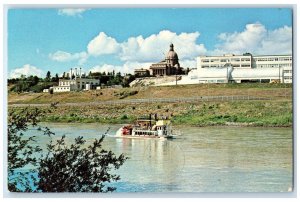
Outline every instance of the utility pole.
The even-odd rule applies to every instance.
[[[279,68],[279,83],[281,83],[280,70],[280,65]]]

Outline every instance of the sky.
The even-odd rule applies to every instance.
[[[202,55],[220,55],[229,53],[238,54],[249,52],[255,55],[292,54],[292,10],[287,8],[112,8],[72,9],[28,9],[20,8],[8,10],[7,23],[8,78],[19,78],[22,74],[27,76],[34,75],[45,77],[48,70],[54,76],[57,72],[60,76],[64,72],[69,72],[71,68],[82,68],[82,72],[113,71],[124,73],[133,73],[135,68],[149,68],[150,64],[162,61],[169,49],[170,42],[174,44],[174,48],[178,55],[181,67],[196,68],[196,57]]]

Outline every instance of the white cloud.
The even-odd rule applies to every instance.
[[[267,37],[262,40],[260,49],[256,52],[259,54],[292,54],[292,28],[287,26],[286,26],[270,31],[269,30]]]
[[[273,30],[267,30],[263,24],[259,23],[253,24],[247,24],[245,28],[242,32],[226,33],[222,33],[218,36],[220,43],[216,45],[216,49],[210,52],[213,55],[218,55],[228,53],[243,54],[241,53],[249,52],[253,54],[288,54],[292,53],[292,28],[287,26]]]
[[[58,51],[48,55],[51,59],[62,62],[66,61],[79,60],[79,64],[85,62],[89,56],[98,56],[111,54],[119,57],[124,64],[122,65],[113,65],[107,64],[101,65],[97,65],[91,68],[90,71],[114,71],[124,73],[133,73],[135,68],[148,68],[153,63],[163,60],[169,49],[170,43],[173,43],[182,67],[196,68],[196,64],[195,57],[202,55],[218,55],[228,53],[241,54],[247,52],[254,54],[288,54],[292,52],[292,28],[287,26],[282,27],[274,30],[267,30],[265,26],[260,23],[246,24],[244,31],[238,32],[218,34],[219,42],[214,50],[208,51],[203,44],[197,43],[197,39],[201,36],[199,32],[185,33],[175,33],[168,30],[164,30],[145,38],[143,36],[131,37],[124,41],[119,43],[116,39],[103,32],[100,33],[88,43],[86,52],[74,53],[74,54],[62,51]]]
[[[133,37],[128,38],[125,42],[118,43],[115,38],[108,36],[103,32],[100,33],[87,44],[87,52],[74,53],[74,54],[63,51],[59,51],[49,54],[50,59],[61,62],[67,62],[75,60],[79,60],[79,64],[85,63],[89,56],[98,56],[112,54],[119,57],[121,61],[125,62],[124,67],[132,70],[131,66],[135,64],[141,64],[158,62],[164,59],[169,49],[170,43],[173,43],[180,60],[180,63],[183,64],[188,61],[192,61],[197,56],[201,54],[205,54],[207,51],[203,44],[197,44],[196,41],[200,35],[200,32],[188,33],[183,33],[177,34],[168,30],[164,30],[145,38],[141,36]],[[128,64],[132,65],[127,67]]]
[[[168,51],[170,43],[173,43],[175,47],[175,50],[178,54],[180,59],[191,59],[200,54],[203,54],[207,51],[203,44],[197,44],[196,41],[200,34],[199,32],[189,33],[183,33],[177,34],[168,30],[164,30],[145,38],[143,36],[131,37],[122,43],[118,43],[113,37],[107,36],[104,32],[100,32],[99,35],[90,41],[87,47],[89,55],[97,56],[107,54],[119,54],[121,61],[127,61],[134,62],[132,61],[143,62],[156,62],[164,59],[165,55]]]
[[[80,64],[84,63],[87,59],[88,58],[88,54],[85,52],[76,53],[72,54],[64,51],[56,51],[55,53],[51,53],[49,54],[49,58],[55,61],[62,62],[66,62],[75,60],[79,60],[79,64]]]
[[[88,43],[87,52],[76,53],[74,54],[62,51],[58,51],[48,56],[53,60],[64,62],[80,59],[85,60],[91,55],[96,57],[101,55],[110,54],[119,55],[120,59],[125,63],[122,65],[113,65],[109,64],[97,65],[89,69],[88,71],[97,72],[110,72],[112,71],[124,73],[133,73],[135,68],[149,68],[151,64],[163,60],[169,49],[170,42],[174,44],[175,50],[179,56],[180,62],[182,67],[189,67],[191,68],[196,67],[195,57],[201,54],[205,54],[206,50],[203,44],[197,44],[196,41],[201,34],[197,32],[191,33],[183,33],[177,34],[167,30],[165,30],[145,38],[141,36],[128,38],[126,42],[118,43],[114,38],[107,36],[104,32],[100,32],[99,35],[94,38]]]
[[[122,65],[111,65],[109,64],[97,65],[88,70],[89,73],[89,71],[94,72],[112,72],[113,70],[116,72],[121,72],[122,74],[126,73],[130,73],[132,74],[134,73],[134,69],[138,68],[142,68],[146,69],[150,67],[151,63],[147,63],[131,62],[126,62]]]
[[[42,77],[44,73],[42,72],[44,71],[36,67],[29,64],[24,64],[26,65],[22,65],[24,66],[16,69],[15,69],[10,72],[10,78],[18,78],[22,76],[20,75],[23,75],[27,76],[27,77],[32,75],[35,76]]]
[[[109,64],[97,65],[88,70],[88,72],[111,72],[114,70],[116,72],[121,72],[122,74],[126,73],[130,73],[132,74],[134,73],[134,69],[141,68],[145,69],[149,69],[149,68],[152,63],[150,62],[132,62],[128,61],[121,65],[113,65]],[[196,68],[196,60],[185,60],[181,61],[181,66],[185,67],[185,68],[189,67],[190,69],[192,68]]]
[[[74,17],[77,16],[81,17],[81,14],[89,9],[74,9],[68,8],[70,9],[59,9],[58,12],[59,15],[72,16]]]
[[[156,62],[164,59],[165,55],[168,51],[170,43],[174,43],[174,48],[178,55],[180,59],[191,59],[200,54],[203,54],[207,51],[203,44],[197,44],[196,41],[200,34],[199,32],[189,33],[183,33],[177,34],[168,30],[162,30],[158,34],[154,34],[146,38],[141,37],[143,36],[133,37],[129,38],[126,42],[121,43],[122,51],[120,54],[121,60],[126,61],[152,62]]]
[[[184,60],[180,61],[180,63],[181,67],[188,68],[193,69],[191,68],[196,68],[197,64],[196,63],[196,59],[193,59],[189,60]]]
[[[98,56],[101,55],[118,53],[120,49],[120,47],[118,43],[114,38],[107,36],[104,32],[100,32],[99,35],[90,41],[87,47],[88,53],[94,56]]]
[[[104,64],[102,65],[97,65],[91,68],[88,72],[107,72],[105,73],[110,72],[114,71],[113,70],[115,71],[120,69],[122,67],[120,66],[116,66],[108,64]]]

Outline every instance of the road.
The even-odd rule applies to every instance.
[[[167,98],[162,98],[140,99],[128,99],[124,100],[104,101],[87,102],[67,103],[58,103],[57,106],[80,106],[99,105],[110,105],[129,104],[133,104],[154,103],[161,103],[192,102],[213,101],[225,101],[246,100],[270,100],[270,98],[266,98],[250,96],[200,96],[198,97],[189,97]],[[25,107],[29,106],[36,107],[43,107],[51,105],[49,103],[47,104],[9,104],[9,107]]]

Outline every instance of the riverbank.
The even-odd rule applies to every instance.
[[[226,125],[233,126],[252,126],[275,127],[291,127],[293,122],[292,117],[292,84],[246,83],[240,84],[206,84],[169,86],[155,87],[151,86],[135,88],[131,88],[113,89],[114,88],[86,91],[58,93],[53,94],[45,93],[25,93],[21,94],[11,93],[8,94],[8,106],[9,110],[19,110],[23,108],[22,104],[31,104],[46,110],[46,115],[40,120],[45,122],[80,123],[94,123],[123,124],[132,123],[138,118],[143,116],[148,118],[150,113],[170,117],[174,125],[205,126]],[[195,99],[193,98],[213,98],[218,96],[231,99]],[[233,100],[234,97],[254,98],[255,100],[248,99],[242,100]],[[51,103],[60,103],[54,108],[50,108]],[[187,100],[177,100],[180,98],[192,98]],[[21,106],[13,107],[13,104],[20,104]],[[162,99],[168,99],[168,102],[163,102]]]
[[[122,124],[133,123],[138,117],[149,117],[149,113],[155,113],[159,116],[165,116],[169,117],[174,125],[205,126],[248,126],[279,127],[292,127],[292,101],[256,100],[243,100],[241,101],[228,101],[224,102],[220,101],[201,102],[189,103],[144,103],[132,105],[125,104],[115,105],[98,105],[76,106],[58,106],[55,108],[46,107],[44,106],[39,108],[45,109],[46,115],[40,120],[44,122],[73,123],[95,123],[118,124]],[[18,110],[22,109],[21,107],[15,108],[9,107],[9,110]]]
[[[48,104],[56,102],[63,103],[82,103],[95,102],[116,101],[121,100],[144,99],[169,98],[188,97],[215,96],[240,96],[261,97],[265,98],[291,100],[292,92],[292,84],[275,84],[263,83],[259,84],[255,83],[244,83],[240,84],[209,84],[166,86],[156,87],[152,86],[131,88],[124,88],[118,89],[110,88],[98,90],[84,91],[74,92],[76,91],[50,94],[48,93],[17,93],[9,92],[8,97],[8,104]]]

